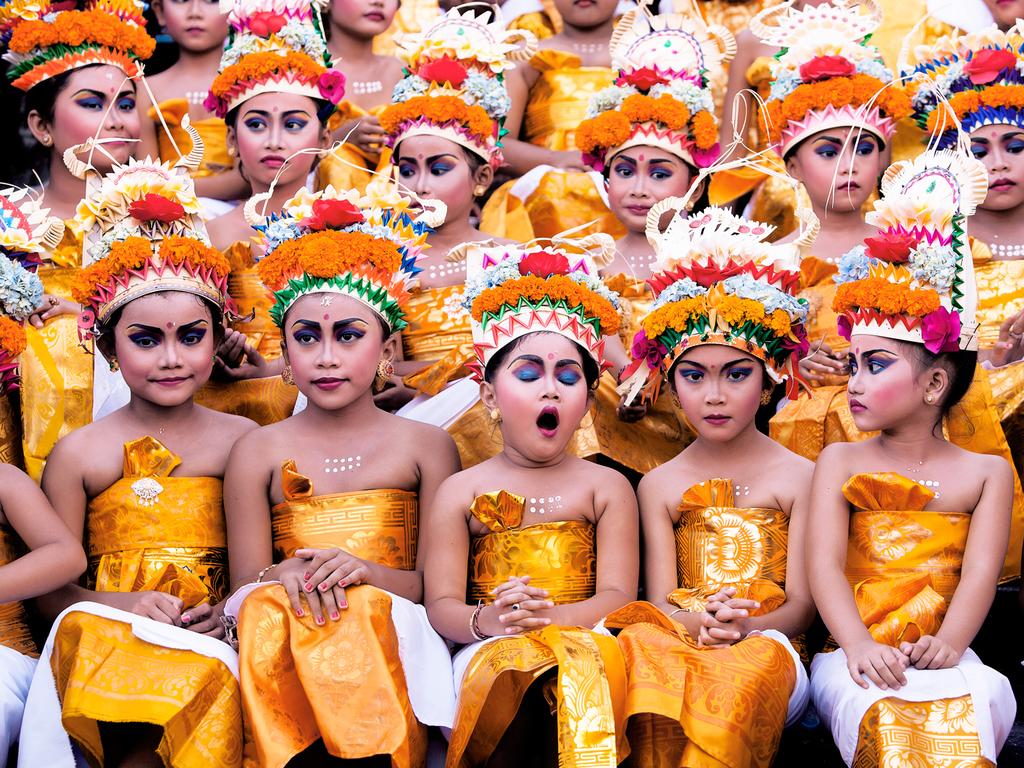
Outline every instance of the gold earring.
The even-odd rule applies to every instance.
[[[235,157],[236,153],[236,150],[234,146],[228,146],[227,148],[227,152],[230,157]]]
[[[47,134],[43,136],[40,140],[40,142],[43,146],[48,147],[53,144],[53,140],[51,136]]]
[[[760,404],[763,406],[768,405],[771,403],[773,391],[771,390],[764,390],[761,395],[760,400]]]
[[[934,396],[930,394],[925,397],[925,402],[930,405],[934,403]]]
[[[502,416],[500,410],[496,407],[489,410],[489,419],[499,425],[502,421]]]
[[[481,184],[479,184],[474,187],[473,193],[474,197],[479,197],[483,195],[487,191],[487,187]]]
[[[394,374],[394,368],[391,361],[382,358],[379,362],[376,371],[373,384],[376,391],[380,392],[385,388]]]
[[[116,357],[110,359],[109,364],[109,368],[111,372],[115,372],[119,371],[119,364]]]
[[[285,384],[294,386],[295,382],[291,366],[287,364],[281,372],[281,377]]]

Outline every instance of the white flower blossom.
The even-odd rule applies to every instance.
[[[7,315],[22,323],[41,303],[43,294],[43,287],[37,275],[26,269],[20,264],[0,255],[0,309]]]
[[[627,97],[639,93],[634,87],[623,87],[612,85],[601,90],[592,95],[589,104],[586,117],[591,119],[605,112],[618,109]]]
[[[665,288],[660,292],[656,300],[652,303],[651,310],[652,311],[668,304],[685,299],[693,298],[707,293],[707,289],[694,281],[687,277],[676,281]]]
[[[914,278],[920,282],[929,284],[940,292],[946,292],[950,290],[955,276],[955,254],[952,248],[948,246],[932,245],[920,245],[911,252],[908,265]]]
[[[764,310],[767,316],[780,309],[786,312],[793,321],[800,322],[806,321],[807,311],[807,305],[795,297],[767,283],[754,279],[750,274],[740,274],[725,279],[722,283],[722,287],[726,292],[745,299],[756,301],[764,306]]]

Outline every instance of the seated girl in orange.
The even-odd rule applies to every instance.
[[[86,199],[72,225],[84,234],[84,250],[93,260],[75,282],[75,298],[84,308],[79,322],[113,370],[119,370],[130,396],[129,404],[59,440],[43,475],[43,490],[76,539],[84,542],[90,565],[83,583],[69,583],[39,601],[41,610],[54,620],[25,709],[32,724],[22,735],[20,759],[32,765],[71,766],[74,761],[70,739],[96,764],[239,765],[241,726],[236,655],[225,642],[220,602],[227,592],[227,555],[221,485],[231,445],[254,423],[197,406],[193,396],[210,376],[227,304],[228,262],[208,244],[187,166],[167,166],[149,160],[115,168],[106,178],[79,164],[73,172],[86,178]]]
[[[162,161],[173,163],[193,149],[191,139],[183,124],[186,117],[202,138],[205,151],[200,165],[193,171],[197,194],[204,198],[204,215],[210,219],[231,209],[232,202],[248,196],[249,186],[239,173],[226,140],[226,126],[223,119],[205,106],[211,84],[217,75],[222,49],[228,33],[228,16],[222,13],[217,0],[157,0],[151,5],[158,22],[177,45],[178,58],[170,67],[146,79],[149,90],[144,89],[140,105],[149,119],[143,122],[139,156],[159,156]],[[156,103],[150,106],[148,95],[151,91]]]
[[[22,324],[38,304],[44,288],[33,270],[45,238],[60,239],[64,222],[50,216],[26,190],[1,189],[0,194],[0,213],[5,223],[0,232],[0,766],[6,765],[11,746],[17,741],[25,702],[35,666],[36,648],[20,601],[42,595],[80,576],[86,566],[84,552],[33,481],[12,464],[21,451],[10,437],[17,435],[14,415],[5,410],[10,392],[17,388],[17,357],[27,343]]]
[[[808,698],[807,677],[799,655],[789,641],[805,631],[814,614],[803,559],[812,465],[759,433],[753,419],[779,382],[788,380],[788,392],[796,391],[798,358],[805,345],[806,302],[794,296],[798,281],[796,246],[769,245],[772,227],[713,208],[687,216],[684,197],[654,208],[657,214],[672,212],[670,221],[653,216],[648,232],[658,254],[655,300],[633,344],[634,363],[623,388],[628,398],[642,392],[650,400],[665,380],[698,437],[676,457],[646,475],[638,486],[645,545],[646,587],[652,603],[637,603],[607,617],[607,627],[625,627],[617,637],[625,657],[629,682],[626,711],[633,762],[638,765],[770,766],[784,726],[799,719]],[[707,690],[728,684],[730,697],[708,701]]]
[[[513,764],[529,753],[539,762],[615,767],[626,750],[622,728],[624,671],[615,639],[594,628],[605,614],[635,599],[638,564],[636,505],[630,484],[615,471],[568,455],[567,447],[588,408],[604,360],[602,336],[617,331],[617,297],[601,284],[590,256],[571,244],[546,247],[487,249],[468,262],[466,307],[472,314],[482,398],[505,443],[501,453],[444,481],[434,500],[424,559],[425,601],[432,625],[446,638],[463,646],[454,659],[458,706],[447,758],[448,767]]]
[[[812,491],[817,506],[809,524],[808,568],[815,601],[840,650],[815,656],[810,683],[815,707],[831,731],[846,765],[945,764],[993,765],[1013,723],[1016,706],[1008,679],[983,664],[969,647],[989,611],[1007,549],[1014,489],[1012,468],[1004,459],[965,451],[944,439],[940,421],[970,388],[977,356],[974,276],[965,227],[989,187],[984,167],[962,148],[927,153],[889,168],[872,215],[880,240],[891,244],[887,256],[865,257],[838,290],[835,304],[841,333],[850,338],[848,398],[858,429],[880,433],[865,441],[827,446],[817,462]]]
[[[264,234],[268,254],[257,267],[274,301],[270,315],[282,327],[286,374],[308,399],[303,411],[242,438],[231,455],[226,489],[232,584],[243,589],[231,599],[228,612],[238,616],[242,696],[247,725],[247,754],[254,764],[278,768],[310,748],[346,760],[387,754],[396,768],[411,768],[425,764],[426,725],[452,727],[453,700],[448,649],[430,627],[422,605],[423,535],[435,525],[418,510],[428,509],[438,485],[459,468],[455,446],[443,430],[388,414],[374,405],[373,394],[390,367],[404,322],[409,283],[433,213],[413,214],[397,190],[378,179],[366,192],[299,194],[279,214],[256,225]],[[242,586],[271,579],[273,585]]]

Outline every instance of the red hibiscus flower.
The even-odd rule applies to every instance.
[[[632,71],[628,73],[623,72],[617,79],[616,84],[621,85],[626,84],[631,85],[642,91],[648,91],[654,86],[660,84],[665,84],[669,81],[654,68],[648,67],[643,67]]]
[[[269,11],[260,11],[253,14],[249,17],[249,29],[256,35],[263,38],[267,38],[277,33],[285,26],[287,19],[282,15]]]
[[[1017,60],[1016,56],[1008,50],[1002,49],[983,49],[974,53],[971,60],[964,65],[964,73],[968,75],[973,84],[980,85],[988,84],[996,80],[1002,71],[1015,67]]]
[[[650,370],[655,370],[660,366],[663,359],[668,353],[668,349],[656,339],[648,339],[644,331],[640,330],[634,337],[631,349],[632,358],[638,361],[643,360],[647,365]]]
[[[531,254],[522,259],[519,266],[520,274],[525,276],[530,274],[544,278],[554,275],[564,275],[570,273],[570,265],[568,260],[563,254],[540,251]]]
[[[162,223],[170,223],[180,219],[186,214],[183,206],[176,201],[155,193],[147,193],[142,199],[131,203],[128,210],[130,215],[137,220],[143,222],[158,221]]]
[[[340,71],[335,69],[330,69],[322,73],[318,81],[318,89],[322,97],[332,104],[337,104],[343,99],[345,92],[346,79],[344,74]]]
[[[856,67],[851,61],[841,56],[828,55],[816,57],[800,66],[800,77],[805,82],[815,82],[836,77],[849,77],[856,74]]]
[[[938,354],[958,351],[961,328],[960,318],[956,312],[952,312],[943,306],[922,318],[921,329],[925,348],[933,354]]]
[[[428,62],[420,67],[417,73],[420,77],[433,83],[449,84],[455,88],[459,88],[467,77],[469,73],[465,66],[450,58],[445,57]]]
[[[312,204],[312,215],[302,220],[301,225],[310,229],[318,231],[326,229],[342,229],[353,224],[360,223],[365,220],[363,214],[357,207],[347,200],[329,199],[321,199]]]
[[[917,244],[918,239],[909,233],[893,232],[885,232],[875,237],[865,238],[864,242],[867,247],[867,253],[872,258],[891,263],[904,263],[909,259],[910,251]]]

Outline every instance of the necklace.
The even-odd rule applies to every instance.
[[[362,95],[372,94],[380,92],[383,90],[383,83],[379,80],[372,81],[351,81],[352,90],[355,94]]]
[[[1024,257],[1024,243],[1008,244],[993,243],[990,247],[994,258],[1000,259],[1016,259]]]
[[[208,94],[207,92],[201,91],[186,91],[185,94],[186,99],[190,105],[202,105]]]
[[[571,45],[572,50],[578,53],[585,54],[592,54],[600,52],[606,48],[606,43],[579,43],[573,42]]]

